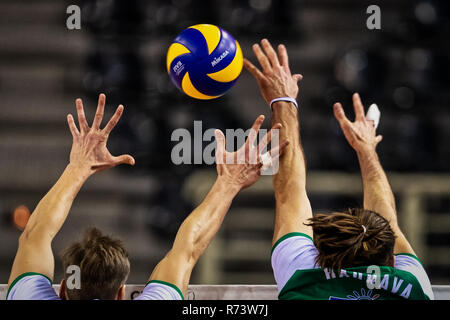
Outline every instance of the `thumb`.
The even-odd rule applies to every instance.
[[[298,82],[303,79],[303,76],[300,74],[295,74],[291,77],[297,82]]]
[[[377,144],[382,141],[383,137],[382,135],[378,135],[376,138],[376,144]]]
[[[114,161],[115,165],[124,164],[126,164],[134,166],[135,162],[135,160],[131,155],[125,154],[127,155],[122,155],[115,157],[114,156]]]

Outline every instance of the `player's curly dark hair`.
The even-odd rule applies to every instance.
[[[73,289],[67,288],[67,295],[70,300],[90,300],[94,299],[111,300],[115,299],[119,289],[127,280],[130,270],[129,256],[121,241],[102,234],[100,230],[96,228],[89,228],[80,242],[75,243],[65,250],[62,258],[64,271],[68,266],[75,265],[80,268],[81,276],[81,288],[77,289]]]
[[[353,208],[343,212],[336,212],[329,214],[315,214],[307,225],[312,226],[314,234],[314,243],[319,253],[316,259],[316,263],[322,268],[326,268],[339,271],[344,268],[373,265],[388,266],[392,265],[395,240],[395,236],[387,220],[376,212],[359,208]]]

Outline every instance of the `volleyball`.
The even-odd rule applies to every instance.
[[[187,28],[178,35],[168,49],[167,58],[167,70],[173,83],[182,91],[190,97],[203,100],[212,99],[219,97],[226,93],[236,82],[242,70],[243,64],[243,54],[238,42],[234,39],[230,33],[214,25],[208,24],[199,24]]]

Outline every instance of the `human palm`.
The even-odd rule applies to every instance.
[[[106,98],[104,94],[100,94],[96,113],[91,128],[87,123],[81,98],[76,100],[76,105],[80,130],[76,126],[72,115],[68,115],[68,124],[73,137],[72,149],[70,155],[70,164],[77,167],[85,170],[90,174],[105,170],[120,164],[125,164],[134,165],[135,161],[133,157],[129,155],[113,156],[109,151],[107,147],[108,136],[121,117],[124,107],[120,105],[105,127],[101,130],[100,127],[103,117]]]
[[[346,116],[341,104],[337,102],[334,106],[334,114],[340,125],[347,140],[356,152],[370,151],[374,151],[377,145],[382,139],[381,135],[376,136],[376,129],[373,121],[367,119],[364,113],[364,107],[362,104],[359,94],[355,93],[353,96],[353,101],[355,116],[355,121],[351,122]]]
[[[272,128],[260,141],[257,146],[255,144],[259,130],[264,120],[264,116],[262,115],[257,118],[252,127],[245,143],[240,149],[234,152],[230,152],[226,151],[224,134],[219,130],[214,131],[217,142],[216,156],[217,170],[219,178],[227,180],[230,183],[236,185],[241,189],[247,188],[255,183],[259,179],[263,165],[261,158],[261,153],[272,140],[273,132],[281,128],[281,124],[277,123]],[[284,140],[277,145],[272,145],[269,155],[273,160],[277,160],[289,142]]]

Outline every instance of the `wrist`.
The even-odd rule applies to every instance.
[[[277,120],[275,121],[281,122],[286,119],[289,118],[293,118],[291,117],[297,118],[299,115],[298,109],[293,105],[293,103],[286,101],[276,101],[272,106],[272,114]]]
[[[357,156],[359,160],[359,161],[370,160],[378,160],[378,156],[376,151],[375,148],[363,148],[356,150]]]
[[[223,194],[230,195],[234,197],[242,188],[242,186],[241,186],[235,182],[222,176],[218,176],[216,182],[215,181],[215,186],[223,192]]]
[[[75,176],[81,178],[79,179],[85,180],[89,178],[92,174],[90,168],[85,167],[85,166],[73,164],[74,163],[69,163],[66,168],[66,170]]]
[[[269,100],[269,105],[272,111],[273,111],[274,106],[278,105],[279,106],[285,104],[289,105],[291,107],[295,107],[295,111],[297,111],[299,108],[298,104],[296,100],[297,99],[292,98],[288,96],[280,96],[282,97],[275,98],[270,101]]]

